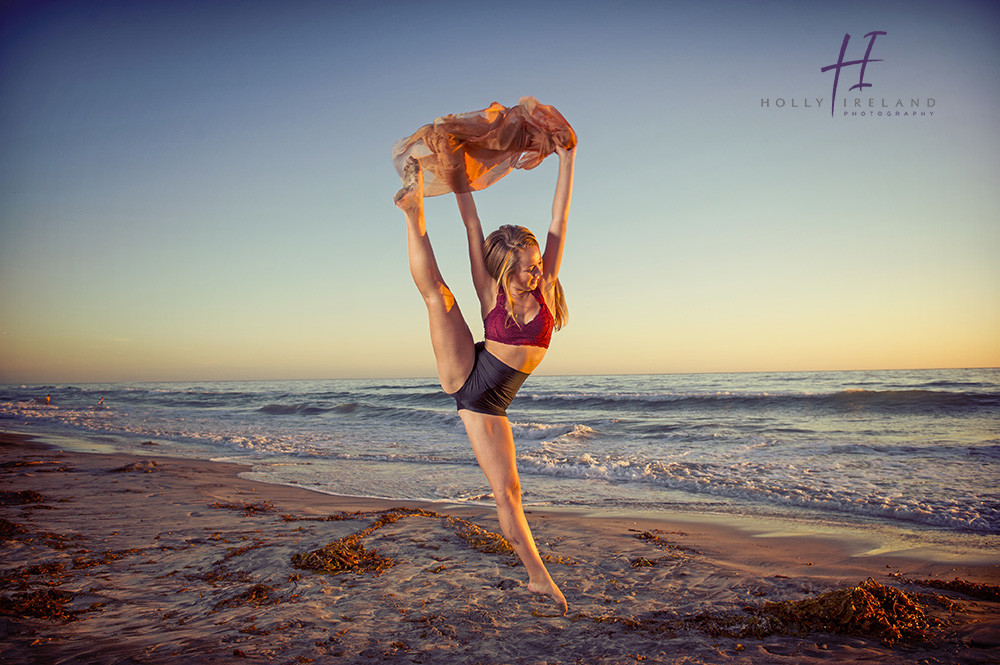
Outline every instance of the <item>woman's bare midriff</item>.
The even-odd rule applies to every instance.
[[[542,347],[522,345],[511,345],[491,340],[485,340],[485,349],[502,362],[512,368],[530,374],[538,366],[544,357],[547,349]]]

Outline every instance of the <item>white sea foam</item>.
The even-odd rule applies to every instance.
[[[786,468],[764,465],[740,464],[724,467],[713,465],[628,460],[594,456],[589,452],[572,459],[555,457],[546,452],[538,454],[522,454],[517,459],[523,473],[615,482],[645,483],[674,490],[819,510],[901,520],[929,525],[995,533],[1000,531],[1000,504],[960,498],[928,500],[881,492],[870,486],[862,491],[848,477],[841,485],[806,469]]]

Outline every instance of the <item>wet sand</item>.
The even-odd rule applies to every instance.
[[[168,663],[172,662],[363,663],[794,663],[862,661],[872,663],[1000,663],[1000,561],[986,554],[960,556],[932,550],[871,554],[880,545],[846,534],[766,534],[768,526],[748,521],[671,516],[598,516],[557,510],[532,510],[528,518],[551,573],[568,598],[569,614],[558,616],[553,605],[526,591],[523,568],[506,552],[493,511],[482,507],[408,503],[334,496],[240,479],[244,466],[165,457],[59,451],[10,433],[0,435],[0,661],[14,663]],[[966,584],[936,589],[916,582],[957,579]],[[865,615],[865,603],[881,604]]]

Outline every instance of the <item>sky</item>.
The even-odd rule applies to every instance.
[[[415,377],[435,375],[426,315],[407,268],[403,217],[391,200],[400,183],[388,157],[392,143],[435,118],[532,96],[561,110],[579,136],[574,195],[561,277],[570,309],[570,324],[555,335],[540,374],[778,371],[1000,366],[1000,8],[987,2],[554,2],[458,3],[164,0],[63,2],[0,1],[0,383]],[[522,224],[545,235],[558,166],[554,157],[532,171],[516,171],[475,197],[486,232],[504,223]],[[442,270],[477,338],[482,334],[461,224],[453,197],[427,198],[428,229]],[[845,62],[863,59],[873,31],[868,64],[843,66],[834,98],[834,69],[846,34]]]

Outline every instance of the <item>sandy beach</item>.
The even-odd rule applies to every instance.
[[[932,663],[1000,663],[1000,564],[988,554],[923,551],[872,553],[877,544],[834,534],[774,534],[755,524],[674,516],[600,516],[561,511],[530,511],[529,518],[541,551],[570,604],[566,617],[525,589],[523,570],[506,551],[493,511],[481,507],[406,503],[342,497],[241,479],[244,466],[156,456],[84,453],[57,450],[13,433],[0,438],[1,661],[13,663],[325,662],[338,663],[807,663],[811,662]]]

